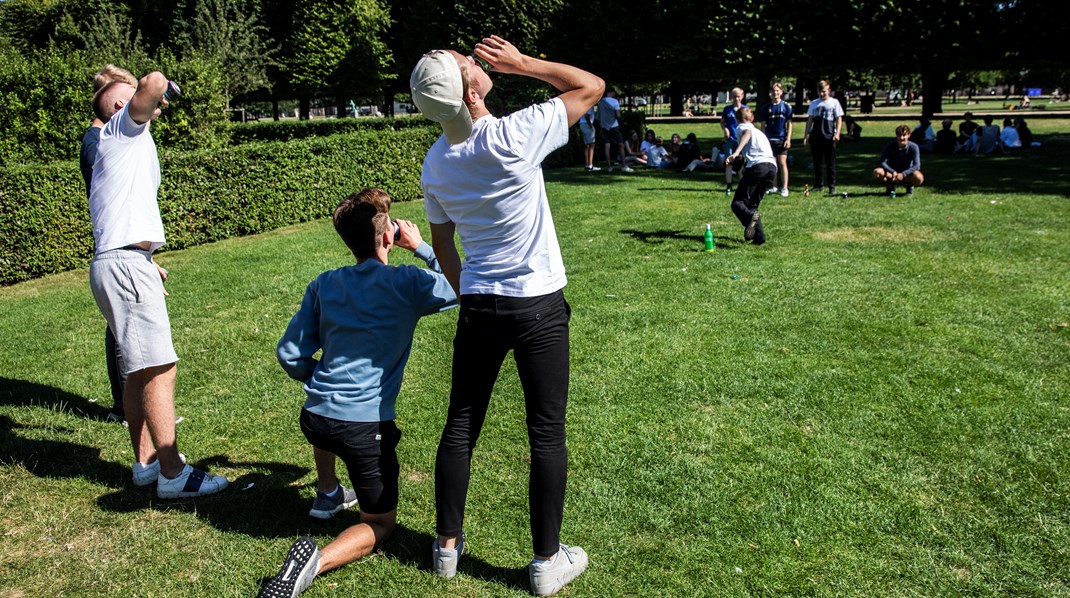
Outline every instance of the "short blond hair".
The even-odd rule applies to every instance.
[[[112,64],[107,64],[93,76],[93,89],[95,94],[108,84],[115,81],[119,81],[136,88],[138,84],[138,80],[130,71]]]

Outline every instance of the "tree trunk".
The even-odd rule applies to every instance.
[[[300,102],[299,111],[299,116],[300,120],[310,120],[310,98],[306,97],[302,97],[299,101]]]
[[[279,121],[280,119],[279,102],[277,97],[272,97],[272,112],[274,121]]]
[[[683,99],[682,86],[677,82],[670,82],[669,91],[670,105],[669,116],[682,116],[683,112]]]
[[[347,113],[347,105],[345,96],[341,94],[336,96],[336,118],[342,118],[346,117]],[[358,114],[353,114],[355,118]]]
[[[394,106],[394,91],[388,87],[384,92],[384,115],[388,117],[395,117]]]
[[[948,69],[937,66],[922,71],[922,93],[923,97],[922,108],[922,115],[929,117],[935,114],[942,112],[943,91],[946,87],[949,79],[949,73]]]
[[[802,76],[796,78],[795,89],[795,104],[793,108],[793,113],[797,115],[802,115],[806,113],[806,108],[804,105],[804,93],[806,89],[806,83]]]

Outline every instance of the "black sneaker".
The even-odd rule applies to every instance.
[[[317,573],[321,554],[312,538],[303,535],[293,543],[285,560],[278,574],[266,583],[259,594],[259,598],[294,598],[310,586]]]
[[[744,230],[744,238],[746,241],[750,241],[754,240],[760,221],[760,214],[756,211],[753,215],[751,221]]]
[[[905,195],[909,196],[913,195],[913,186],[906,186]]]

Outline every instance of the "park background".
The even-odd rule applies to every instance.
[[[1070,595],[1067,454],[1070,437],[1070,278],[1068,274],[1070,125],[1049,95],[1067,88],[1067,63],[1054,48],[1067,26],[1038,2],[841,2],[805,7],[750,3],[680,7],[655,1],[626,10],[607,2],[439,3],[3,0],[0,11],[0,335],[0,595],[253,595],[299,533],[325,541],[357,520],[354,512],[322,524],[306,517],[313,493],[310,452],[295,423],[303,393],[274,363],[273,348],[310,278],[351,259],[323,217],[342,196],[364,185],[382,185],[400,200],[417,200],[420,159],[437,132],[420,116],[272,120],[272,113],[343,114],[404,106],[409,65],[430,46],[469,47],[485,33],[500,32],[528,52],[586,67],[647,104],[628,112],[628,122],[663,134],[695,132],[705,148],[721,136],[715,120],[649,118],[660,94],[663,114],[682,112],[684,100],[739,85],[756,95],[775,77],[796,91],[828,77],[838,91],[921,90],[923,101],[911,106],[877,106],[859,142],[841,144],[841,186],[849,198],[805,197],[798,191],[811,175],[797,122],[792,195],[762,203],[771,243],[759,249],[744,245],[716,173],[637,172],[634,176],[582,173],[566,149],[546,172],[570,283],[566,290],[574,311],[570,428],[571,474],[564,538],[591,551],[592,568],[564,593],[576,596],[850,595]],[[187,91],[154,126],[164,171],[161,203],[171,243],[157,259],[172,271],[170,310],[181,362],[177,398],[181,448],[195,462],[236,481],[218,498],[166,503],[130,486],[126,430],[103,421],[109,393],[102,355],[103,327],[85,281],[92,242],[76,154],[89,114],[89,75],[108,61],[142,72],[159,67]],[[403,472],[399,533],[374,556],[318,580],[307,595],[523,595],[528,548],[523,411],[514,367],[505,366],[475,461],[468,525],[471,553],[452,583],[433,578],[427,561],[433,530],[433,458],[448,395],[453,317],[448,313],[421,322],[399,406]],[[999,158],[925,157],[926,184],[911,199],[885,199],[865,178],[896,123],[914,121],[939,97],[938,115],[1011,114],[1021,89],[1045,90],[1027,117],[1042,147]],[[548,95],[545,87],[499,76],[494,96],[498,113]],[[426,226],[420,201],[401,201],[394,214]],[[704,223],[714,226],[717,250],[700,251]]]

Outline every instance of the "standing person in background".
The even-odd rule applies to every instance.
[[[96,249],[88,276],[94,299],[114,334],[123,357],[122,370],[127,376],[123,403],[134,454],[133,483],[142,487],[155,483],[159,498],[194,497],[218,492],[228,486],[227,478],[210,475],[187,464],[178,450],[175,426],[174,395],[178,356],[174,351],[163,283],[168,273],[154,262],[152,253],[166,242],[157,199],[160,177],[158,154],[149,126],[167,104],[164,94],[171,84],[161,72],[152,72],[139,80],[136,88],[124,81],[113,81],[100,89],[94,97],[94,111],[103,124],[93,170],[89,206]]]
[[[729,94],[729,104],[724,107],[721,116],[721,125],[724,138],[724,142],[722,150],[725,155],[731,155],[737,147],[739,143],[737,132],[737,111],[743,106],[744,90],[738,87],[732,89]],[[730,162],[726,160],[725,166],[725,195],[732,195],[733,171]]]
[[[815,178],[814,191],[819,192],[825,185],[827,177],[829,195],[836,194],[836,144],[839,140],[844,113],[839,102],[830,95],[830,84],[823,79],[819,84],[819,98],[813,101],[808,109],[804,145],[810,145],[814,166],[814,174]]]
[[[595,112],[592,106],[579,121],[579,128],[584,145],[585,171],[592,172],[600,171],[601,169],[593,165],[595,150],[596,138],[595,123]]]
[[[571,310],[564,297],[565,271],[540,166],[549,153],[568,143],[568,129],[602,96],[604,81],[581,69],[524,55],[514,45],[495,35],[475,45],[475,55],[497,73],[517,75],[545,82],[561,92],[558,96],[497,119],[483,103],[494,83],[473,57],[439,49],[424,55],[409,80],[414,100],[423,112],[442,124],[444,135],[429,149],[420,178],[434,247],[443,271],[460,296],[460,311],[454,347],[450,405],[435,461],[437,536],[432,547],[433,570],[438,576],[453,578],[464,550],[463,526],[473,453],[485,420],[493,388],[507,353],[512,350],[523,390],[530,455],[528,488],[533,557],[528,569],[531,591],[540,596],[556,593],[585,570],[589,559],[584,549],[560,543],[568,465],[565,428],[569,378],[569,323]],[[459,236],[466,254],[462,268],[454,237]]]
[[[764,244],[766,238],[758,209],[765,192],[773,182],[776,171],[776,162],[769,141],[763,132],[753,126],[754,115],[750,108],[743,106],[738,113],[740,143],[733,153],[726,158],[726,162],[731,163],[741,158],[745,159],[745,170],[731,205],[732,210],[744,227],[744,239],[756,245]]]
[[[605,153],[609,172],[615,170],[611,156],[611,146],[616,146],[618,159],[622,172],[630,172],[634,171],[625,162],[624,140],[621,132],[619,119],[621,115],[620,106],[615,89],[610,88],[605,91],[605,96],[597,104],[597,112],[604,143]]]
[[[120,422],[125,421],[125,412],[123,406],[123,395],[126,379],[122,365],[122,356],[111,328],[106,326],[105,343],[105,353],[113,405],[107,416],[107,421]],[[80,168],[86,188],[87,198],[90,194],[93,168],[96,161],[101,129],[105,123],[95,116],[83,137],[79,156]],[[94,94],[111,81],[121,81],[132,87],[137,87],[137,79],[127,70],[109,63],[93,76],[93,86]]]
[[[790,105],[782,100],[783,88],[780,82],[774,82],[771,91],[772,102],[760,108],[759,120],[763,123],[762,129],[768,140],[777,163],[777,174],[774,180],[772,192],[778,193],[783,197],[789,197],[788,183],[789,179],[788,166],[788,151],[791,146],[791,138],[793,131],[792,119],[793,111]]]

